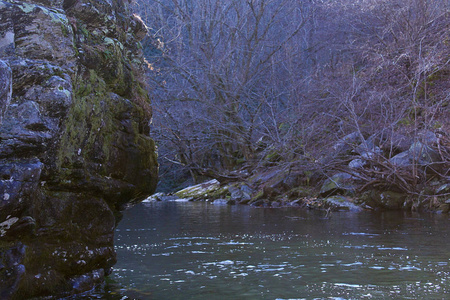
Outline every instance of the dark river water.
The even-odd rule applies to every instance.
[[[324,212],[290,208],[264,209],[240,206],[215,205],[208,202],[155,202],[140,204],[127,211],[116,232],[116,246],[118,261],[106,287],[90,298],[115,299],[450,299],[450,215],[428,214],[415,214],[399,212],[360,213],[336,212],[326,219]]]

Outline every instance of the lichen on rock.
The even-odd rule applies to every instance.
[[[30,1],[0,0],[0,228],[0,299],[13,299],[54,295],[63,296],[86,291],[102,281],[115,262],[113,234],[121,212],[128,203],[144,199],[155,190],[158,168],[154,141],[149,137],[150,103],[142,78],[145,64],[139,43],[146,33],[146,27],[133,13],[127,2],[122,0],[100,1],[42,0]]]

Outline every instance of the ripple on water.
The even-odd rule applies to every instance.
[[[348,232],[350,233],[345,232],[341,234],[345,236],[347,235],[356,236],[363,236],[371,238],[374,237],[379,236],[379,234],[368,233],[360,232]]]
[[[250,210],[246,212],[228,207],[206,206],[208,211],[201,211],[197,205],[194,210],[183,211],[193,204],[186,203],[172,218],[147,217],[161,213],[168,214],[173,210],[158,211],[158,206],[154,205],[146,214],[145,224],[139,223],[133,225],[124,218],[117,233],[116,249],[120,260],[111,278],[126,286],[139,287],[142,291],[152,293],[151,299],[231,299],[237,295],[244,299],[300,299],[299,295],[308,299],[378,299],[403,298],[444,299],[450,285],[448,249],[443,241],[448,240],[448,229],[441,229],[436,221],[427,227],[421,224],[427,220],[411,220],[413,227],[402,228],[404,224],[395,217],[393,221],[365,218],[337,214],[330,220],[318,220],[308,215],[301,218],[301,222],[278,215],[283,210]],[[139,218],[133,218],[132,222],[138,222]],[[410,231],[415,235],[406,235]]]

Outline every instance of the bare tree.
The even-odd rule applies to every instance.
[[[448,132],[449,73],[449,1],[419,0],[312,0],[306,1],[284,0],[227,0],[138,0],[137,5],[141,15],[151,28],[152,36],[144,50],[151,67],[150,91],[154,94],[154,129],[160,148],[160,157],[191,172],[194,177],[203,174],[218,176],[230,171],[266,163],[305,164],[319,160],[330,148],[330,144],[350,132],[358,132],[363,140],[370,135],[376,135],[385,140],[397,132],[415,136],[420,129],[444,128]],[[396,154],[392,147],[386,158]]]
[[[292,65],[286,64],[286,60],[294,60],[298,54],[293,51],[294,41],[307,20],[306,11],[294,0],[277,1],[262,0],[248,1],[205,1],[173,0],[169,1],[150,1],[150,5],[145,6],[147,22],[155,28],[154,36],[164,42],[160,54],[148,58],[158,72],[152,87],[155,97],[155,110],[162,110],[155,114],[155,127],[161,129],[159,133],[176,153],[167,153],[167,159],[187,165],[196,172],[206,169],[231,169],[244,162],[253,161],[256,152],[255,141],[265,134],[278,139],[279,115],[286,110],[292,81],[290,76]]]

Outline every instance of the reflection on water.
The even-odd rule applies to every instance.
[[[107,286],[90,298],[117,299],[340,299],[385,299],[389,298],[412,299],[444,299],[450,291],[450,246],[448,230],[450,224],[449,215],[414,215],[397,212],[373,213],[335,213],[327,220],[322,212],[291,209],[258,209],[245,206],[221,206],[203,202],[158,202],[138,205],[126,213],[116,232],[116,246],[118,262]]]

